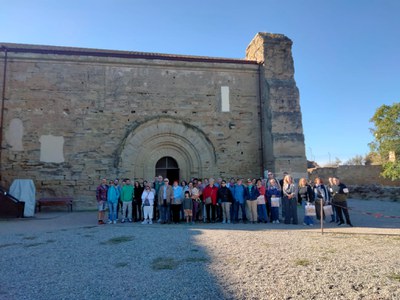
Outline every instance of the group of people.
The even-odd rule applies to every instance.
[[[325,185],[321,178],[315,178],[314,183],[309,183],[306,178],[301,178],[297,185],[290,174],[284,173],[283,179],[277,180],[272,172],[268,172],[268,179],[248,179],[245,184],[241,178],[227,180],[210,178],[199,179],[195,178],[188,182],[184,180],[180,183],[175,180],[171,186],[168,178],[157,176],[153,182],[142,182],[136,181],[132,184],[130,179],[123,179],[121,183],[118,179],[108,181],[104,178],[96,190],[96,196],[98,204],[98,224],[105,224],[105,211],[108,206],[108,224],[115,224],[119,219],[121,223],[128,222],[142,222],[142,224],[151,224],[155,222],[166,224],[183,222],[188,223],[202,222],[211,223],[219,222],[226,223],[273,223],[298,224],[298,206],[303,204],[305,212],[303,224],[311,226],[315,223],[314,216],[322,223],[327,216],[331,218],[330,222],[335,222],[339,225],[346,223],[351,226],[346,199],[349,192],[347,188],[337,177],[329,178],[329,185]]]

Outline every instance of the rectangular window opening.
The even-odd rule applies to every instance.
[[[227,86],[221,86],[221,111],[224,112],[228,112],[230,111],[229,94],[229,87]]]

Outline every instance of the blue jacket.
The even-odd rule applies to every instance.
[[[233,192],[234,199],[235,201],[240,203],[243,204],[245,200],[245,191],[246,187],[243,185],[238,185],[236,184],[234,188],[234,194]]]
[[[107,200],[110,202],[114,203],[118,202],[119,196],[120,196],[119,189],[113,185],[108,188],[108,196]]]
[[[256,200],[259,195],[260,195],[258,190],[253,184],[249,190],[249,186],[245,187],[245,199],[248,200],[252,201]]]

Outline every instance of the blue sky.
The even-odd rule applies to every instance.
[[[234,58],[244,58],[247,45],[258,32],[282,33],[292,39],[295,68],[295,79],[300,90],[300,102],[302,110],[307,158],[324,164],[339,158],[343,162],[357,155],[366,155],[369,151],[368,144],[373,138],[369,130],[372,126],[369,120],[379,106],[399,102],[400,94],[400,0],[274,0],[232,1],[204,0],[200,1],[188,0],[109,0],[25,0],[0,0],[0,42],[7,42],[136,51]]]

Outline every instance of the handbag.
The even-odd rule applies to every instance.
[[[261,195],[257,197],[257,204],[259,205],[266,204],[264,195]]]
[[[211,197],[207,197],[205,200],[205,204],[211,204],[212,202],[212,201]]]
[[[315,205],[311,204],[307,203],[309,204],[306,204],[305,209],[305,216],[316,216],[316,210]]]
[[[333,210],[331,205],[325,205],[327,206],[323,206],[324,214],[328,216],[331,215],[333,215]]]
[[[280,205],[280,200],[282,200],[278,197],[275,197],[271,198],[271,207],[279,207]]]

